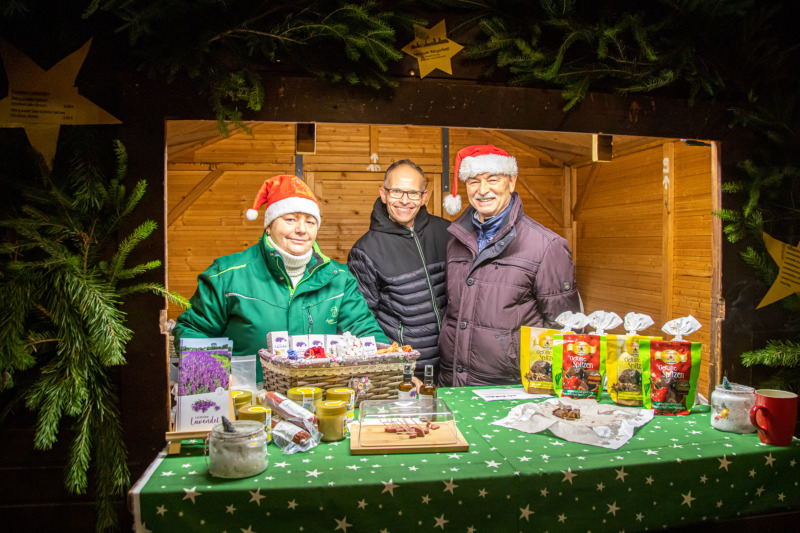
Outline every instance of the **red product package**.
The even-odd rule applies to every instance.
[[[319,424],[319,419],[310,411],[299,405],[282,394],[272,391],[262,391],[258,396],[258,400],[264,405],[271,408],[273,414],[302,428],[306,428],[304,421],[308,421],[313,427],[318,428]]]
[[[605,335],[579,334],[558,334],[554,336],[553,357],[553,365],[554,387],[557,395],[578,398],[599,398],[602,393],[602,384],[605,371],[605,352],[606,346]]]
[[[644,400],[645,408],[653,408],[656,415],[684,415],[690,412],[694,402],[700,367],[701,351],[701,343],[675,340],[671,341],[649,340],[640,340],[639,354],[642,365]]]

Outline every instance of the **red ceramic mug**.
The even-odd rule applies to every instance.
[[[797,419],[798,395],[790,392],[771,389],[761,389],[755,391],[755,405],[750,411],[750,422],[758,428],[759,437],[762,443],[778,446],[789,446],[791,443]]]

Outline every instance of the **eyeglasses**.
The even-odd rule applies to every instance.
[[[408,199],[412,201],[420,201],[425,191],[406,191],[399,189],[383,189],[386,191],[390,198],[397,199],[401,199],[405,195],[407,195]]]

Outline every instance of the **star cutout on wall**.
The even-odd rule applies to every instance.
[[[531,504],[527,504],[525,508],[520,508],[521,515],[519,519],[525,518],[527,522],[528,520],[529,522],[529,517],[530,515],[536,513],[532,510],[530,510],[529,505]]]
[[[459,52],[463,47],[447,38],[445,21],[444,19],[430,29],[418,25],[414,25],[415,39],[402,48],[403,52],[416,58],[419,64],[420,78],[423,78],[436,68],[452,75],[451,58]]]
[[[443,481],[444,485],[445,483],[445,487],[442,492],[449,492],[454,495],[454,489],[459,487],[453,481],[452,477],[449,482],[447,481]]]
[[[776,280],[757,307],[760,308],[780,300],[796,292],[800,292],[800,248],[800,244],[794,247],[763,233],[764,244],[769,254],[779,267],[779,271]]]
[[[344,531],[346,533],[347,531],[347,527],[352,527],[353,525],[346,522],[346,515],[342,520],[334,519],[337,524],[337,526],[334,531],[340,530],[340,529]]]
[[[192,503],[196,505],[196,500],[195,502],[196,497],[201,495],[202,493],[196,491],[196,486],[188,489],[184,488],[185,495],[183,499],[183,500],[190,499],[191,499]]]
[[[40,152],[49,167],[55,154],[60,125],[116,124],[120,121],[78,93],[74,83],[88,53],[91,43],[90,39],[79,49],[61,60],[47,71],[43,69],[28,57],[5,41],[0,41],[0,52],[9,83],[7,96],[0,101],[0,127],[23,127],[32,146]]]

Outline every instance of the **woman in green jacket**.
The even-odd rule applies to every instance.
[[[282,175],[265,181],[246,217],[252,221],[258,216],[258,208],[267,203],[265,222],[266,230],[258,243],[241,252],[219,258],[204,272],[198,276],[198,288],[191,300],[191,307],[179,316],[173,332],[177,349],[181,338],[225,337],[233,340],[233,356],[253,355],[266,346],[266,335],[271,331],[288,331],[289,335],[310,334],[339,334],[347,331],[359,337],[374,336],[377,342],[389,342],[357,288],[357,282],[344,265],[324,256],[315,241],[320,222],[319,206],[312,192],[304,182],[295,176]],[[257,382],[264,382],[261,365],[257,364]]]

